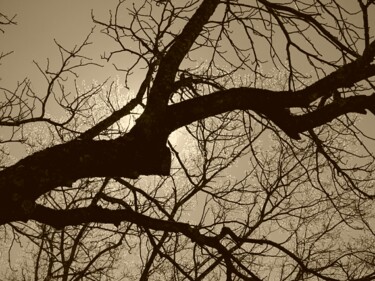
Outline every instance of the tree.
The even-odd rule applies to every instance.
[[[136,94],[123,103],[120,89],[111,81],[95,84],[83,90],[73,83],[82,67],[100,65],[83,54],[92,34],[72,50],[55,41],[61,56],[61,66],[36,64],[48,83],[44,96],[34,92],[28,80],[19,83],[15,91],[3,88],[0,124],[10,132],[3,144],[17,141],[26,144],[33,153],[16,163],[8,164],[4,148],[3,168],[0,172],[0,223],[20,232],[32,224],[44,229],[51,225],[60,235],[69,227],[95,226],[94,234],[100,233],[102,225],[113,225],[116,242],[133,237],[126,250],[138,249],[140,279],[242,280],[371,280],[375,279],[374,218],[372,207],[375,163],[371,137],[359,129],[357,121],[359,114],[375,114],[374,76],[375,43],[370,27],[375,8],[374,1],[359,0],[354,4],[315,0],[312,4],[294,0],[284,4],[271,1],[214,0],[166,1],[143,0],[133,4],[121,0],[107,21],[92,16],[93,20],[117,45],[116,49],[107,50],[104,60],[117,63],[116,69],[124,74],[124,89],[138,87]],[[175,130],[180,132],[186,140],[185,148],[174,145],[168,139]],[[56,106],[63,114],[62,122],[47,115],[47,106]],[[40,138],[25,133],[36,124],[42,124]],[[141,84],[133,84],[134,73],[145,75]],[[70,88],[77,90],[75,95],[69,95]],[[6,24],[14,22],[3,15]],[[234,167],[239,161],[244,164],[239,168]]]

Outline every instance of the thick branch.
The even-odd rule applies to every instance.
[[[151,140],[152,136],[156,135],[165,142],[170,132],[160,124],[164,123],[167,118],[166,111],[170,96],[175,88],[175,77],[179,66],[193,44],[214,12],[220,0],[204,0],[203,2],[183,29],[181,33],[176,37],[174,42],[161,61],[156,76],[149,94],[145,110],[141,116],[137,120],[136,124],[132,129],[132,133],[138,135],[143,134],[143,138]]]
[[[371,64],[373,59],[375,55],[375,41],[370,44],[368,48],[364,51],[363,56],[350,63],[344,65],[335,71],[311,85],[302,90],[296,92],[305,96],[306,102],[310,103],[323,96],[325,96],[335,90],[341,88],[348,88],[352,87],[356,83],[363,80],[371,77],[375,75],[375,65]]]
[[[351,112],[361,113],[366,114],[365,109],[368,109],[375,114],[374,103],[374,98],[366,96],[351,97],[341,100],[323,108],[301,116],[292,116],[283,109],[295,107],[306,108],[313,102],[322,97],[329,97],[337,89],[351,87],[358,82],[371,77],[375,75],[375,67],[372,63],[375,53],[375,40],[367,47],[362,56],[352,62],[341,67],[337,70],[307,87],[296,92],[284,91],[279,92],[261,89],[240,87],[216,92],[212,94],[192,99],[169,106],[167,115],[169,119],[170,131],[186,125],[198,120],[222,113],[238,109],[243,110],[253,110],[268,117],[282,129],[292,138],[299,139],[299,133],[321,125],[343,114]]]
[[[156,75],[153,87],[151,91],[147,105],[154,108],[158,108],[166,106],[173,89],[173,85],[178,68],[184,58],[199,35],[203,29],[204,26],[212,15],[220,1],[221,0],[204,0],[200,7],[197,10],[183,29],[181,33],[175,38],[175,41],[171,47],[167,52],[161,61],[158,73]]]
[[[195,121],[226,112],[236,110],[252,110],[269,118],[289,135],[290,137],[298,139],[298,133],[300,133],[324,124],[344,114],[352,112],[365,114],[367,109],[371,111],[375,114],[375,94],[368,96],[355,96],[339,100],[328,105],[313,112],[298,116],[293,116],[282,109],[284,108],[304,106],[305,102],[300,93],[284,92],[274,92],[265,90],[246,88],[234,88],[189,100],[176,104],[170,106],[168,113],[170,130],[174,130],[178,128],[189,124]]]
[[[56,228],[61,228],[70,225],[79,225],[93,221],[103,223],[110,223],[115,225],[119,225],[123,222],[129,222],[148,229],[158,230],[168,232],[177,233],[181,233],[196,243],[201,246],[207,246],[217,249],[227,260],[235,259],[231,253],[220,242],[223,237],[228,234],[235,241],[239,243],[268,244],[280,250],[296,261],[300,267],[307,272],[311,273],[325,280],[338,280],[320,274],[318,270],[311,269],[305,265],[299,257],[284,247],[272,241],[264,239],[255,239],[243,238],[236,236],[232,230],[226,227],[222,229],[221,233],[215,236],[209,236],[202,234],[193,226],[186,223],[153,218],[136,212],[130,209],[118,210],[114,210],[104,209],[98,206],[92,206],[70,210],[54,210],[37,204],[34,212],[25,219],[32,219],[52,226]]]
[[[208,236],[200,233],[198,229],[186,223],[184,223],[153,218],[140,214],[129,209],[123,210],[112,210],[104,209],[98,206],[92,206],[70,210],[54,210],[43,206],[37,205],[31,215],[23,219],[33,219],[43,223],[51,225],[57,228],[61,228],[68,225],[78,225],[89,222],[112,223],[110,224],[118,225],[122,222],[126,221],[148,229],[159,230],[167,232],[181,233],[190,239],[198,245],[202,247],[208,246],[215,249],[228,261],[232,259],[236,262],[238,266],[253,278],[248,280],[261,280],[247,268],[230,253],[230,251],[223,246],[220,241],[224,234],[220,234],[215,236]]]
[[[144,143],[141,138],[124,138],[108,141],[94,141],[90,140],[80,141],[75,141],[45,149],[25,158],[14,165],[0,172],[0,191],[2,195],[0,199],[0,224],[12,221],[31,211],[35,200],[41,195],[59,186],[71,186],[73,182],[80,178],[91,177],[122,177],[137,178],[140,174],[147,175],[155,174],[168,176],[170,168],[170,150],[164,146],[155,146],[149,143]]]
[[[26,219],[32,219],[52,226],[56,228],[60,228],[71,225],[78,225],[91,222],[108,223],[118,225],[122,222],[136,223],[138,226],[142,226],[149,229],[160,230],[177,233],[178,232],[186,232],[190,226],[185,223],[176,222],[152,218],[138,213],[130,209],[116,210],[105,209],[98,206],[92,206],[68,210],[56,210],[40,205],[36,205],[33,213],[29,215]]]

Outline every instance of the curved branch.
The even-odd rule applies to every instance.
[[[248,280],[255,280],[260,281],[260,279],[237,259],[222,245],[220,241],[223,236],[222,234],[214,236],[208,236],[200,233],[199,229],[187,223],[158,219],[147,216],[136,212],[130,209],[120,210],[113,210],[105,209],[101,207],[92,205],[88,207],[80,208],[69,210],[54,210],[37,204],[33,213],[27,218],[51,225],[56,228],[61,228],[68,225],[79,225],[84,223],[93,221],[103,223],[110,223],[118,226],[122,222],[126,221],[148,229],[158,230],[168,232],[177,233],[181,233],[192,240],[195,243],[202,247],[208,246],[217,250],[228,261],[232,259],[236,262],[238,266],[253,278]]]
[[[366,114],[365,108],[375,114],[374,101],[374,96],[355,96],[339,100],[328,105],[313,112],[298,116],[291,115],[285,108],[297,107],[306,108],[313,102],[322,97],[329,97],[335,90],[352,86],[358,82],[371,77],[375,75],[375,65],[371,64],[375,54],[375,40],[364,51],[363,56],[352,62],[341,67],[332,73],[309,86],[301,90],[295,92],[287,91],[274,91],[262,89],[240,87],[220,91],[204,96],[185,101],[169,106],[167,115],[169,118],[170,131],[186,125],[198,120],[229,111],[236,110],[252,110],[269,118],[287,134],[294,139],[300,139],[298,134],[321,125],[334,119],[344,114],[352,112]]]
[[[366,114],[365,108],[369,110],[375,115],[375,94],[368,96],[356,96],[340,99],[329,104],[312,112],[297,116],[291,114],[284,108],[295,107],[305,107],[306,103],[302,93],[284,92],[275,92],[267,90],[248,88],[234,88],[185,101],[169,106],[168,112],[170,131],[189,124],[195,121],[226,112],[236,110],[252,110],[269,118],[292,138],[299,139],[298,134],[331,121],[335,118],[347,113],[357,113]]]

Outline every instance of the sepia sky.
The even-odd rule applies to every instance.
[[[90,32],[94,25],[91,19],[91,11],[94,11],[95,16],[108,18],[108,11],[116,6],[118,0],[99,1],[101,0],[59,1],[37,0],[33,1],[17,0],[18,1],[0,0],[0,9],[9,16],[17,14],[16,19],[17,25],[13,26],[7,26],[5,34],[1,35],[1,51],[5,52],[13,50],[13,55],[2,62],[3,65],[0,70],[1,76],[5,80],[12,82],[28,77],[40,76],[33,62],[34,60],[45,67],[47,58],[58,60],[59,56],[58,49],[54,42],[54,39],[65,47],[72,48],[77,44],[81,43]],[[104,36],[93,36],[91,41],[96,41],[95,48],[91,48],[88,54],[98,59],[105,49],[105,43],[112,43],[107,40],[103,40]],[[98,35],[97,31],[94,35]]]
[[[94,25],[91,19],[91,10],[97,19],[107,20],[109,16],[109,10],[113,10],[117,6],[118,0],[82,0],[78,1],[70,0],[65,1],[49,0],[19,0],[15,1],[7,0],[0,0],[0,10],[8,16],[17,15],[15,20],[18,25],[6,27],[5,34],[0,34],[0,51],[4,53],[14,51],[12,55],[2,59],[0,70],[1,86],[12,89],[16,87],[17,81],[21,81],[27,77],[31,79],[36,91],[45,89],[45,80],[33,61],[37,62],[41,67],[45,69],[48,57],[52,66],[60,61],[58,49],[54,42],[54,39],[65,47],[72,48],[77,44],[81,43],[91,30]],[[113,42],[99,32],[95,32],[91,39],[95,44],[89,47],[87,54],[105,66],[104,68],[91,68],[82,72],[81,80],[89,82],[93,80],[102,81],[106,78],[118,75],[121,79],[122,73],[117,71],[110,63],[106,64],[100,57],[106,51],[114,47]],[[375,133],[371,124],[375,124],[375,118],[368,113],[360,124],[368,135],[375,137]],[[135,77],[138,83],[143,77]],[[100,31],[98,26],[95,31]]]
[[[52,0],[0,0],[0,11],[10,17],[16,14],[17,25],[5,27],[5,33],[0,35],[0,52],[6,53],[13,50],[13,54],[3,59],[0,66],[0,87],[14,89],[19,81],[30,78],[36,92],[45,90],[46,82],[34,62],[35,60],[44,70],[47,64],[48,57],[52,66],[59,63],[59,52],[54,40],[68,48],[73,48],[76,44],[80,44],[90,32],[94,25],[91,18],[91,11],[98,18],[103,20],[108,19],[109,11],[116,7],[118,0],[66,0],[62,1]],[[123,79],[123,74],[115,70],[113,64],[100,61],[100,57],[107,50],[113,48],[113,42],[100,33],[96,32],[91,39],[95,44],[88,48],[87,55],[105,66],[101,68],[90,68],[83,72],[79,79],[90,83],[94,80],[101,82],[108,77],[119,76],[120,80]],[[367,136],[375,137],[375,116],[368,114],[360,117],[363,119],[359,122],[359,126]],[[16,146],[12,152],[19,158],[26,153]],[[144,77],[134,75],[135,85],[140,83]],[[99,31],[98,26],[95,31]]]

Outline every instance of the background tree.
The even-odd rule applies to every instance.
[[[2,88],[0,124],[4,129],[0,178],[0,221],[3,233],[26,236],[35,244],[31,251],[34,263],[33,279],[51,278],[65,280],[102,280],[106,278],[153,280],[265,280],[371,280],[375,278],[373,187],[374,155],[373,138],[358,126],[358,114],[375,113],[374,74],[375,43],[370,27],[375,8],[374,1],[340,2],[315,0],[310,4],[297,0],[282,4],[265,1],[221,1],[217,0],[165,1],[120,1],[106,20],[93,15],[93,22],[117,44],[104,52],[103,59],[115,64],[116,69],[125,75],[121,85],[110,79],[80,89],[77,82],[83,68],[101,66],[84,54],[95,31],[72,49],[55,42],[60,54],[60,64],[48,61],[46,66],[35,63],[47,82],[44,94],[34,91],[30,80],[25,79],[13,89]],[[15,163],[7,157],[6,145],[18,141],[28,148],[29,156]],[[177,131],[181,141],[172,144],[172,138]],[[13,19],[3,16],[2,23],[13,23]],[[48,107],[57,112],[55,116],[48,115]],[[145,78],[138,84],[134,76]]]

